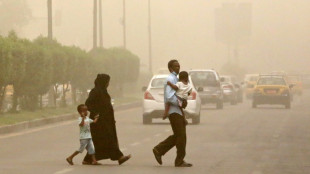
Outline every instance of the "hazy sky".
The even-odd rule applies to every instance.
[[[277,70],[285,70],[289,71],[296,70],[309,71],[310,59],[310,0],[304,0],[192,0],[151,0],[153,52],[154,71],[166,66],[168,60],[172,58],[179,59],[183,68],[212,68],[219,69],[228,59],[228,46],[216,40],[215,33],[215,9],[221,7],[223,3],[231,2],[235,3],[248,2],[252,3],[252,35],[248,42],[239,46],[239,62],[250,72],[259,72]],[[54,19],[58,20],[56,16],[61,16],[58,21],[60,25],[54,24],[54,37],[63,44],[70,45],[75,44],[87,50],[92,48],[92,20],[93,0],[53,0]],[[140,57],[143,64],[148,64],[147,4],[148,0],[126,0],[127,6],[127,45],[129,49]],[[121,20],[122,16],[122,0],[103,0],[103,35],[104,47],[122,46],[123,40]],[[34,38],[41,34],[47,35],[46,0],[27,0],[35,18],[23,30],[22,37]]]

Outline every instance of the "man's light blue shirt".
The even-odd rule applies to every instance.
[[[166,82],[164,89],[164,101],[165,103],[169,103],[170,107],[168,113],[169,115],[173,113],[178,113],[176,114],[182,115],[182,111],[180,109],[179,105],[178,100],[175,94],[176,92],[171,86],[167,85],[167,83]],[[178,81],[177,74],[174,72],[173,72],[167,77],[167,81],[171,82],[172,84],[176,84]]]

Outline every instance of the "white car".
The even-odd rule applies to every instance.
[[[152,119],[162,119],[164,115],[165,106],[164,105],[164,86],[167,82],[166,80],[168,76],[167,74],[165,75],[154,75],[149,84],[148,87],[144,87],[143,90],[145,91],[144,95],[143,104],[143,124],[148,124],[152,123]],[[188,98],[188,104],[184,112],[187,119],[192,119],[192,123],[194,124],[198,124],[201,122],[200,121],[201,100],[196,90],[193,85],[192,86],[192,92],[190,96]],[[190,84],[192,84],[193,84],[190,78],[189,80]]]

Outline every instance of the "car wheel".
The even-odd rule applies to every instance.
[[[257,108],[257,104],[256,101],[253,100],[252,104],[252,108]]]
[[[151,124],[152,122],[152,118],[147,117],[149,116],[143,115],[143,124]]]
[[[218,101],[216,105],[216,109],[223,109],[223,101]]]
[[[237,103],[237,98],[236,98],[230,101],[231,106],[232,105],[236,105]]]
[[[291,107],[291,102],[287,102],[285,105],[286,110],[287,109],[290,109]]]
[[[198,124],[200,123],[200,113],[199,115],[193,118],[192,119],[192,123],[197,125]]]
[[[243,103],[243,96],[241,94],[238,98],[238,102],[241,103]]]
[[[294,99],[294,95],[292,94],[288,95],[290,96],[290,100],[292,103]]]

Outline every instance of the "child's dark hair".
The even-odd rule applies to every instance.
[[[188,81],[188,73],[185,71],[181,71],[179,74],[179,80],[181,81],[186,80],[184,81]]]
[[[77,106],[77,111],[80,113],[82,109],[82,108],[86,106],[85,104],[81,104]]]

